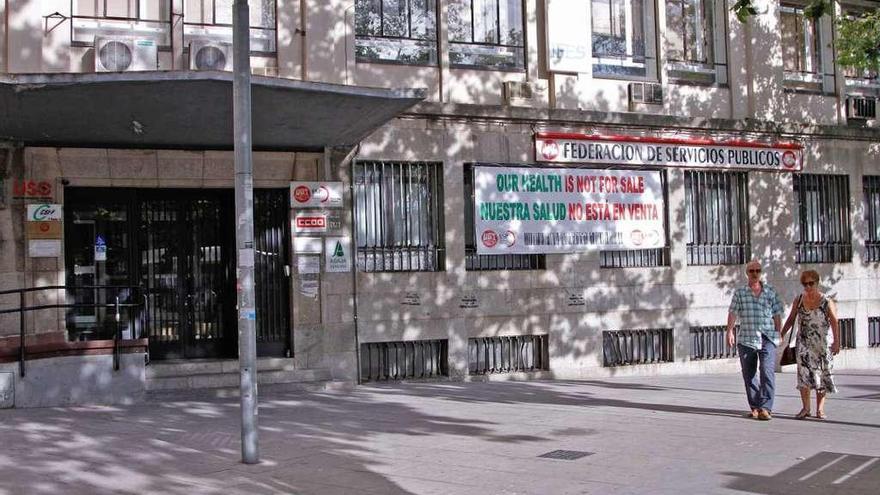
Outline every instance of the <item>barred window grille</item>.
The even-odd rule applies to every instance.
[[[856,347],[855,336],[855,318],[841,318],[837,320],[839,324],[840,348],[843,349],[853,349]]]
[[[357,235],[357,261],[360,270],[368,272],[399,271],[440,271],[444,270],[442,165],[438,163],[410,162],[361,161],[354,164],[354,205]]]
[[[664,202],[664,220],[665,242],[664,247],[647,249],[623,250],[606,250],[600,251],[600,267],[605,268],[650,267],[670,266],[670,263],[668,209],[668,184],[666,170],[661,170],[660,177],[662,186]]]
[[[474,215],[475,217],[474,164],[465,164],[464,168],[465,222],[465,253],[466,271],[518,270],[542,270],[546,268],[546,254],[509,254],[501,255],[497,254],[487,255],[477,255]]]
[[[477,338],[468,339],[469,374],[476,375],[519,372],[528,372],[548,370],[548,335],[519,335],[508,336]]]
[[[666,329],[651,329],[608,331],[603,331],[603,366],[612,367],[625,365],[673,362],[673,331],[670,327]]]
[[[744,264],[750,257],[750,231],[748,209],[748,175],[744,172],[729,172],[695,171],[687,170],[685,174],[686,214],[686,223],[688,231],[687,256],[689,265],[715,265]]]
[[[425,340],[365,343],[361,345],[361,376],[364,381],[382,381],[432,378],[448,376],[448,340]]]
[[[797,174],[794,178],[794,190],[798,206],[799,239],[796,245],[798,263],[821,263],[850,262],[852,257],[852,238],[850,222],[850,216],[848,175],[839,175]]]
[[[700,360],[732,358],[737,356],[737,350],[736,345],[732,346],[728,345],[726,336],[727,330],[725,325],[719,325],[715,326],[704,326],[690,327],[691,352],[690,357],[693,360]],[[737,326],[735,332],[739,331]]]
[[[876,316],[874,317],[869,317],[868,322],[868,343],[870,347],[880,347],[880,316]]]
[[[865,257],[866,261],[875,262],[880,261],[880,176],[864,176],[863,181],[865,200],[865,218],[867,226],[866,247]]]

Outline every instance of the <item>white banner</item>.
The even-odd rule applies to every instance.
[[[700,168],[737,169],[794,172],[802,169],[802,146],[792,143],[779,143],[769,144],[741,141],[718,141],[691,139],[647,138],[632,136],[587,135],[556,133],[537,133],[535,139],[536,161],[558,163],[577,163]]]
[[[475,166],[474,171],[475,206],[474,213],[475,236],[478,254],[516,254],[565,253],[597,249],[631,249],[663,247],[665,243],[663,194],[660,173],[656,171]]]
[[[546,8],[547,28],[546,33],[547,61],[549,72],[587,73],[591,72],[592,54],[591,39],[584,35],[586,26],[590,26],[590,4],[582,0],[546,0]]]

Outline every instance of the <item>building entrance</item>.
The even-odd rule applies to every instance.
[[[139,323],[125,327],[123,337],[147,336],[152,359],[223,357],[235,357],[237,345],[235,266],[234,198],[231,190],[187,190],[71,188],[65,191],[67,286],[114,285],[141,286],[145,300],[143,315],[125,320]],[[288,254],[287,190],[255,190],[255,262],[258,329],[258,355],[283,356],[290,350]],[[81,309],[72,310],[67,319],[71,339],[107,338],[108,329],[115,328],[115,314],[104,314],[100,308],[89,312]],[[71,296],[78,302],[111,302],[116,294],[104,289],[73,290]]]

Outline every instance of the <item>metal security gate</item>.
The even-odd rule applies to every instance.
[[[149,339],[152,359],[235,357],[237,345],[233,211],[234,199],[231,190],[180,190],[71,188],[66,193],[66,207],[79,229],[71,229],[65,240],[67,253],[83,253],[68,257],[68,285],[95,283],[94,277],[81,274],[119,274],[112,282],[140,285],[146,298],[145,334]],[[258,354],[262,356],[285,356],[290,350],[288,212],[286,190],[256,190],[255,195],[255,244]],[[68,322],[84,322],[95,317],[73,315]],[[106,251],[98,257],[90,253]],[[97,242],[107,244],[98,250]]]
[[[141,192],[138,206],[140,222],[136,249],[139,262],[140,283],[147,293],[148,329],[151,356],[158,359],[173,358],[226,357],[234,354],[236,333],[234,329],[234,260],[231,255],[234,241],[228,191],[192,191],[185,194],[157,190]]]
[[[255,281],[257,308],[257,353],[261,356],[289,356],[291,352],[290,337],[290,285],[289,247],[291,236],[289,230],[289,190],[255,190],[254,201]]]

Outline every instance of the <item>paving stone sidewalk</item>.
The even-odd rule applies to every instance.
[[[778,391],[775,418],[767,423],[744,418],[745,398],[739,374],[597,380],[471,383],[404,383],[329,392],[266,392],[260,397],[261,465],[240,464],[238,399],[175,400],[127,407],[89,407],[0,411],[0,494],[178,493],[183,494],[581,494],[694,494],[739,493],[820,495],[880,494],[880,371],[846,371],[835,375],[842,392],[828,399],[828,420],[794,420],[800,404],[792,373],[777,374]]]

